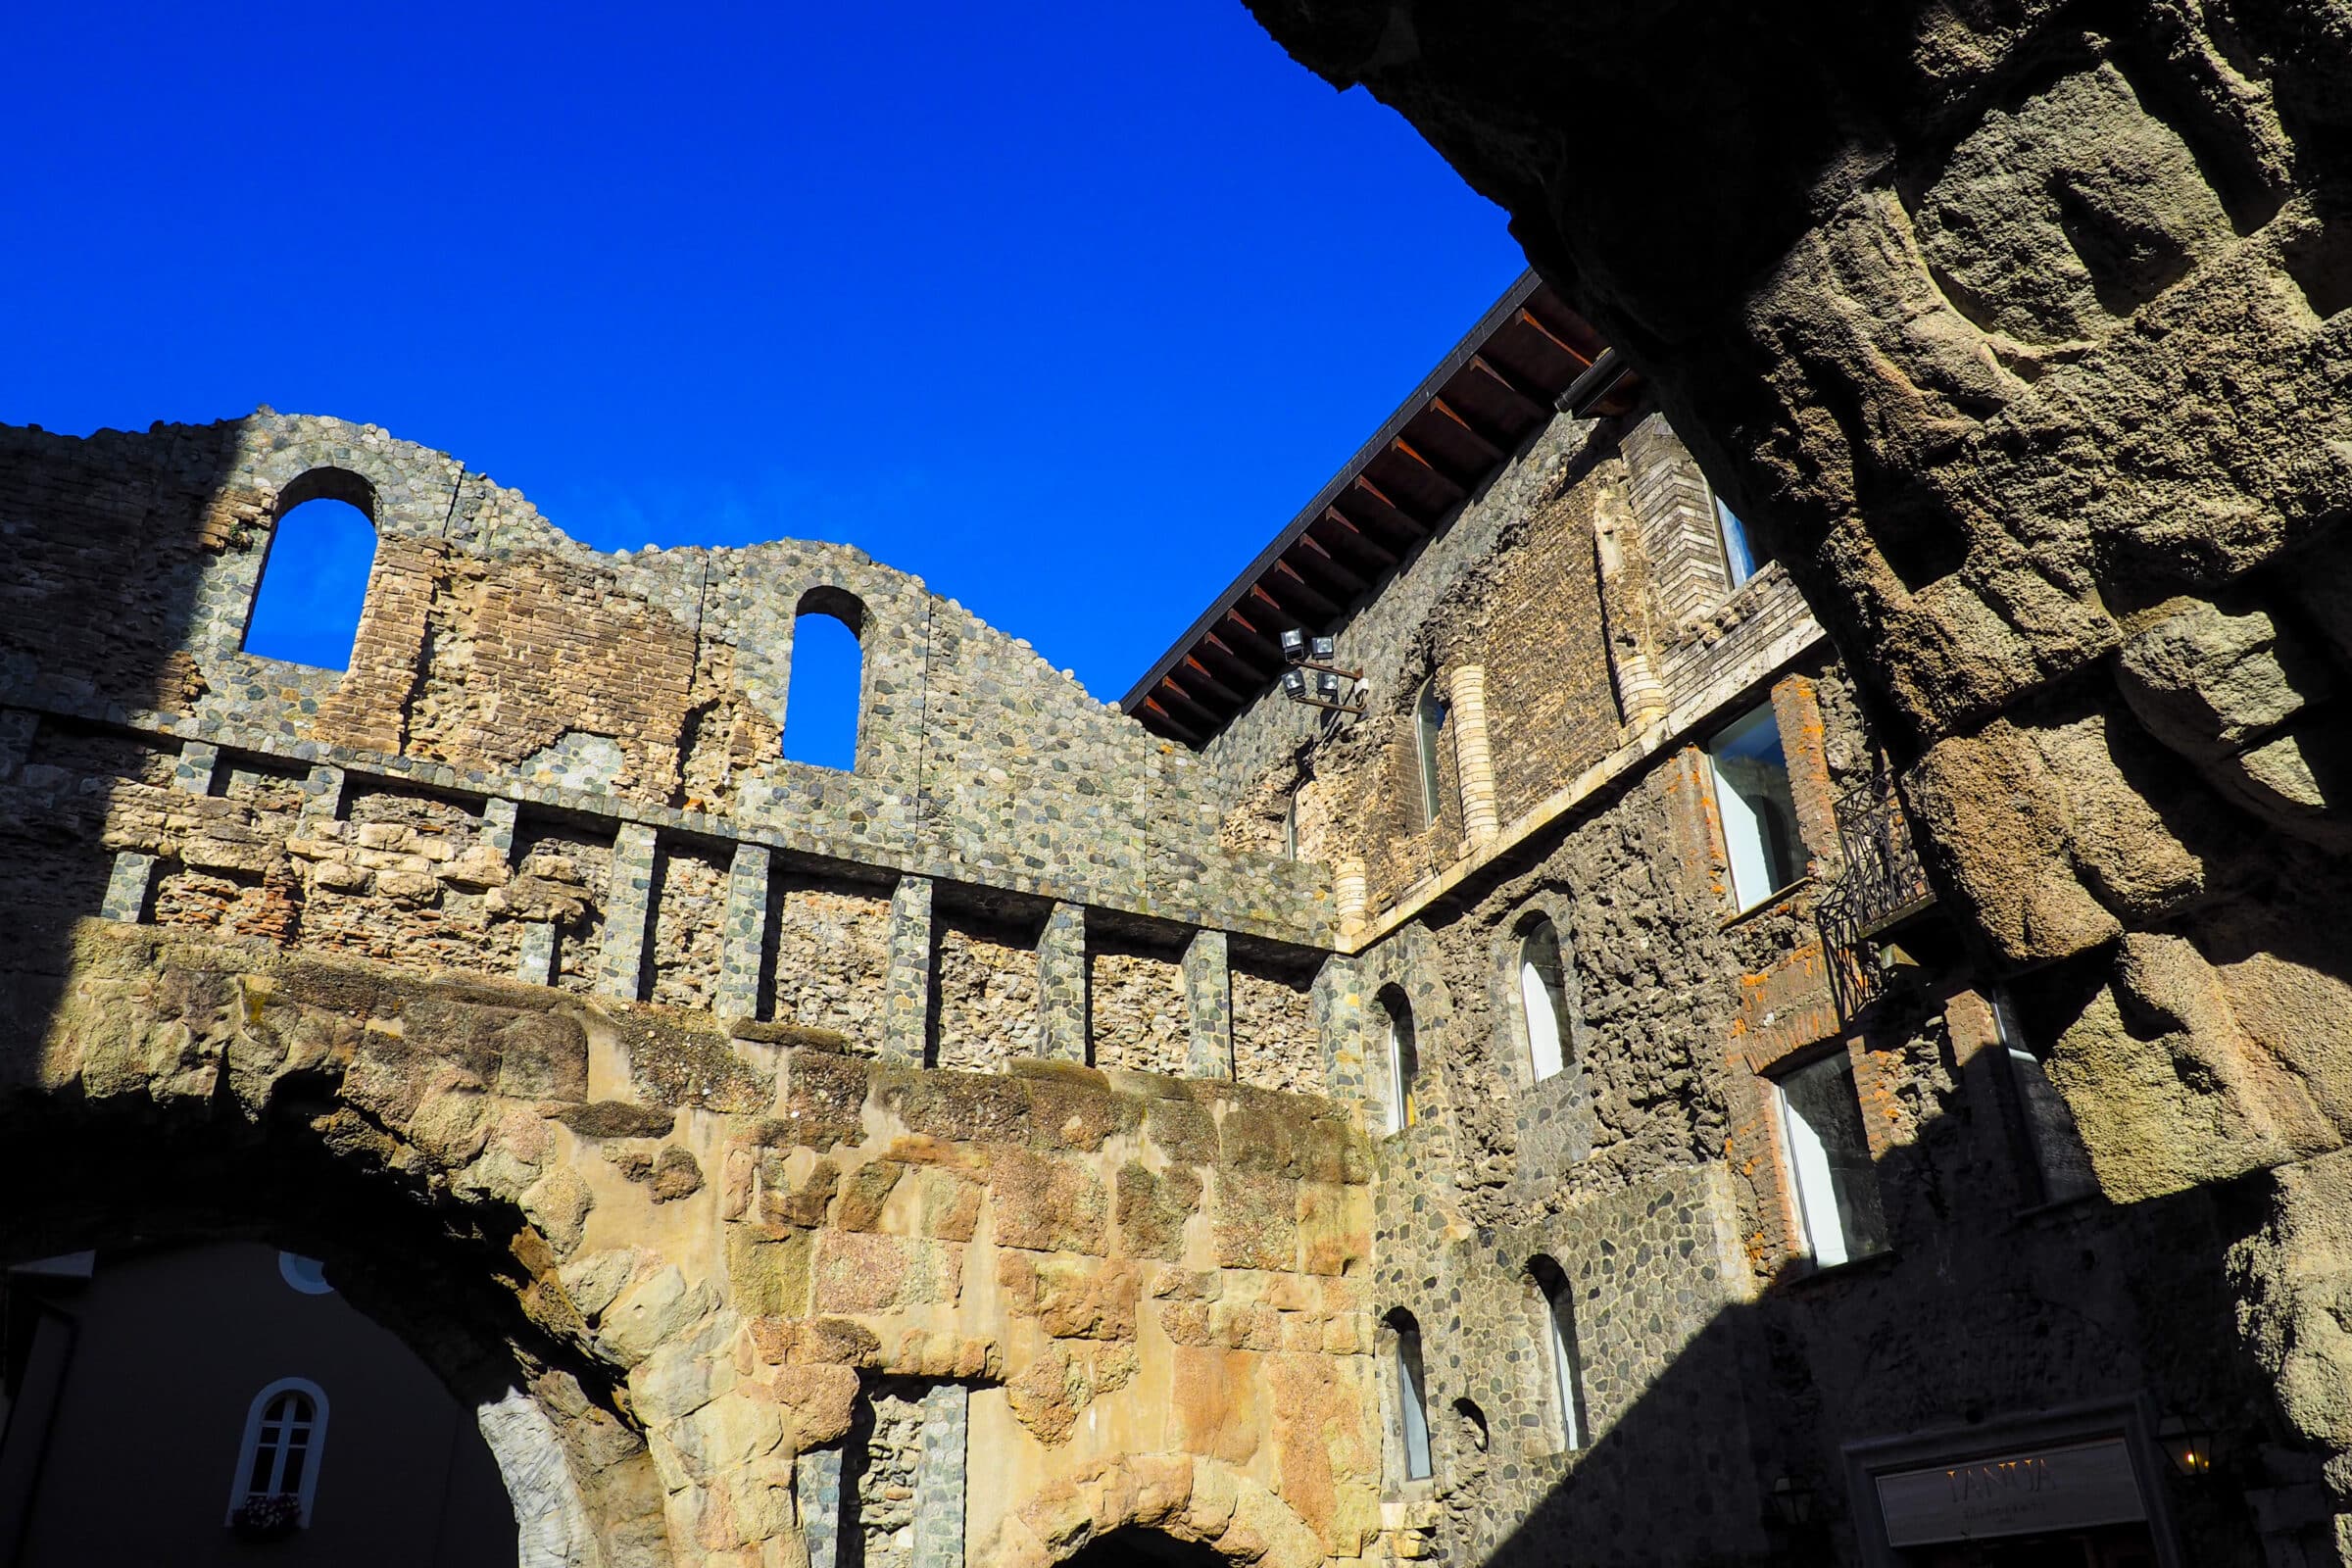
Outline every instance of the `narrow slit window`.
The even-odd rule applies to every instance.
[[[805,598],[794,625],[782,749],[786,760],[846,772],[858,764],[863,672],[862,607],[846,594],[816,592]]]
[[[2044,1061],[2027,1045],[2007,997],[1996,993],[1990,1001],[2017,1107],[2029,1174],[2038,1202],[2057,1203],[2091,1195],[2100,1189],[2070,1107],[2049,1079]]]
[[[351,501],[320,495],[288,508],[273,524],[243,644],[245,652],[257,657],[326,669],[349,668],[378,540],[368,514]]]
[[[1736,589],[1754,576],[1760,564],[1744,523],[1725,503],[1720,496],[1711,494],[1712,506],[1722,551],[1729,587]]]
[[[1548,918],[1539,920],[1520,938],[1517,966],[1521,1008],[1527,1037],[1533,1078],[1539,1083],[1563,1071],[1568,1061],[1569,1026],[1562,959],[1556,928]]]
[[[1415,726],[1423,827],[1435,826],[1441,821],[1443,806],[1443,778],[1440,748],[1449,713],[1448,706],[1439,692],[1436,680],[1424,684],[1416,704]]]
[[[1817,1264],[1827,1268],[1885,1250],[1886,1244],[1884,1220],[1850,1060],[1841,1051],[1783,1075],[1776,1082],[1784,1137],[1805,1246]]]
[[[1561,1266],[1549,1256],[1538,1256],[1529,1263],[1529,1273],[1538,1293],[1548,1345],[1548,1357],[1553,1376],[1553,1399],[1564,1450],[1579,1450],[1590,1441],[1581,1379],[1581,1356],[1577,1340],[1572,1288]]]
[[[1389,1130],[1398,1132],[1419,1122],[1417,1076],[1419,1068],[1415,1024],[1410,1004],[1398,988],[1389,987],[1379,999],[1385,1018],[1386,1050],[1389,1084]]]
[[[299,1526],[309,1527],[327,1424],[327,1400],[321,1389],[305,1379],[287,1379],[269,1385],[252,1400],[229,1502],[227,1522],[236,1523],[240,1512],[283,1497],[294,1505]]]
[[[1426,1479],[1434,1473],[1427,1410],[1422,1341],[1416,1318],[1401,1309],[1391,1313],[1387,1321],[1393,1342],[1404,1476],[1406,1480]]]
[[[1756,906],[1802,876],[1806,860],[1796,834],[1794,805],[1782,739],[1773,709],[1768,703],[1746,713],[1719,734],[1709,750],[1717,807],[1730,862],[1735,904],[1741,910]]]

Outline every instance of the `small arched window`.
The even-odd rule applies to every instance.
[[[1384,1022],[1389,1100],[1389,1130],[1395,1133],[1419,1122],[1417,1084],[1419,1067],[1416,1032],[1410,1004],[1400,988],[1392,986],[1381,991],[1378,1000]]]
[[[1443,783],[1440,748],[1449,710],[1434,678],[1424,684],[1416,704],[1415,726],[1424,828],[1434,826],[1442,820]]]
[[[229,1501],[227,1522],[235,1523],[240,1512],[267,1505],[266,1499],[291,1498],[299,1525],[310,1525],[328,1414],[327,1398],[316,1383],[289,1377],[267,1386],[251,1402]]]
[[[1421,1334],[1414,1315],[1400,1308],[1390,1312],[1384,1321],[1390,1332],[1398,1404],[1399,1428],[1405,1480],[1427,1479],[1433,1472]]]
[[[349,667],[376,550],[372,487],[357,475],[338,469],[318,469],[305,475],[281,492],[243,643],[245,651],[258,657],[327,669]]]
[[[1572,1287],[1557,1261],[1540,1254],[1528,1263],[1528,1274],[1540,1299],[1548,1345],[1548,1358],[1552,1371],[1556,1418],[1564,1449],[1581,1449],[1588,1442]]]
[[[1521,1009],[1525,1026],[1533,1078],[1539,1082],[1562,1072],[1568,1060],[1569,1023],[1561,953],[1556,929],[1548,918],[1539,918],[1525,929],[1518,944],[1517,973]]]
[[[791,646],[783,754],[789,760],[849,772],[857,766],[861,724],[864,607],[853,596],[839,589],[819,588],[805,594],[798,608]]]

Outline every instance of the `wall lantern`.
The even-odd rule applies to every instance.
[[[1281,632],[1281,650],[1288,666],[1280,680],[1281,692],[1291,701],[1346,714],[1361,713],[1369,702],[1369,685],[1361,671],[1336,665],[1336,638],[1322,635],[1309,636],[1304,630],[1294,628]]]
[[[1812,1522],[1816,1499],[1815,1491],[1809,1481],[1785,1472],[1775,1480],[1769,1490],[1768,1495],[1775,1519],[1783,1525],[1794,1529],[1804,1528]]]
[[[2157,1440],[2178,1473],[2186,1479],[2197,1480],[2209,1475],[2213,1467],[2212,1430],[2192,1417],[2173,1415],[2162,1421],[2158,1427]]]

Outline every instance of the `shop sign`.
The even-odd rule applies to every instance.
[[[1876,1483],[1889,1545],[1899,1548],[1944,1542],[2085,1528],[2143,1520],[2147,1515],[2126,1442],[2114,1439],[1997,1455],[1877,1476]]]

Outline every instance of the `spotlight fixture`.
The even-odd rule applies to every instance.
[[[1362,713],[1368,705],[1368,689],[1361,670],[1338,666],[1336,638],[1294,628],[1280,632],[1280,647],[1287,666],[1281,677],[1280,688],[1288,700],[1344,714]]]
[[[1784,1472],[1772,1484],[1768,1495],[1773,1512],[1779,1523],[1790,1529],[1803,1529],[1811,1524],[1816,1500],[1814,1488],[1808,1480]]]
[[[2214,1464],[2212,1430],[2193,1417],[2173,1415],[2161,1422],[2155,1436],[2179,1474],[2187,1479],[2198,1480],[2210,1474]]]

